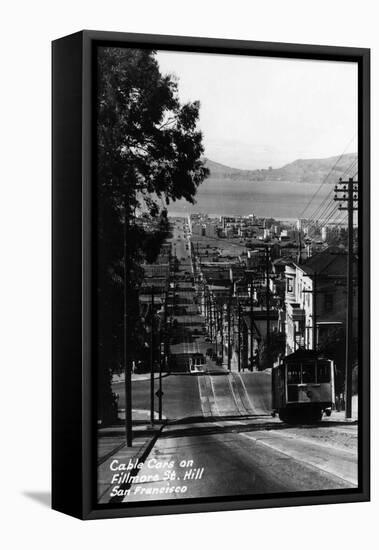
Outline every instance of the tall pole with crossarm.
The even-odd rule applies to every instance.
[[[227,312],[228,330],[227,334],[228,339],[227,360],[228,369],[230,372],[231,368],[231,320],[232,290],[233,286],[231,281],[230,286],[228,299],[227,306]]]
[[[353,344],[354,340],[353,321],[354,304],[353,271],[353,243],[354,233],[353,220],[354,211],[358,209],[357,203],[358,199],[358,182],[354,182],[352,177],[347,181],[339,180],[339,186],[335,186],[335,195],[334,200],[340,203],[339,210],[347,210],[348,216],[348,245],[347,268],[347,301],[346,324],[346,346],[345,369],[345,418],[350,419],[352,415],[352,383],[353,361]]]

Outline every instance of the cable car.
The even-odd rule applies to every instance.
[[[277,412],[282,421],[293,423],[299,423],[304,422],[315,423],[321,420],[324,412],[329,417],[335,401],[334,374],[334,362],[316,351],[300,349],[282,359],[279,365],[272,367],[272,397],[273,417]]]
[[[195,353],[191,355],[189,362],[189,370],[191,374],[197,374],[201,372],[204,372],[204,368],[206,364],[206,359],[203,353]]]

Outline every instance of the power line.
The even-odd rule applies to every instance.
[[[331,203],[327,204],[328,201],[334,193],[334,189],[332,188],[321,204],[310,218],[314,218],[313,223],[314,225],[322,221],[325,225],[325,217],[328,216],[328,220],[330,218],[329,214],[331,213],[332,209],[330,204]],[[350,172],[353,167],[355,168],[358,161],[356,158],[351,164],[345,171],[343,177]],[[357,170],[352,178],[357,176]],[[317,219],[316,217],[317,214]]]
[[[346,169],[344,173],[341,177],[341,179],[344,179],[348,175],[351,170],[355,170],[356,166],[354,166],[358,164],[358,158],[354,160],[350,166]],[[354,175],[353,177],[355,177]]]
[[[323,227],[327,225],[329,221],[331,221],[334,215],[338,213],[336,212],[339,212],[339,208],[337,207],[333,208],[332,209],[326,218],[322,220],[322,225]],[[320,221],[321,223],[321,220]]]
[[[323,226],[325,226],[330,220],[337,210],[339,210],[339,208],[334,208],[332,207],[329,211],[328,216],[327,218],[322,220],[321,216],[318,221],[322,222]],[[355,178],[358,172],[355,172],[354,176],[351,176],[353,180]],[[322,214],[325,216],[326,214],[326,212]]]
[[[329,199],[333,193],[333,189],[330,190],[330,191],[325,197],[322,202],[316,209],[309,217],[311,219],[317,219],[317,217],[324,207],[328,202]]]
[[[329,202],[323,210],[323,211],[319,213],[318,217],[314,220],[316,224],[317,223],[321,222],[320,223],[328,217],[331,211],[336,206],[334,202],[332,201],[333,202]]]
[[[328,200],[334,192],[334,189],[332,188],[329,193],[325,197],[322,202],[316,209],[309,217],[311,219],[317,218],[315,217],[322,218],[318,214],[321,212],[323,207],[324,207]],[[354,160],[346,169],[341,177],[342,179],[353,169],[355,169],[355,165],[357,165],[358,161],[358,159],[354,159]]]
[[[320,184],[318,188],[309,201],[300,215],[299,218],[303,218],[304,214],[314,199],[328,179],[329,177],[335,169],[338,164],[345,153],[355,138],[356,134],[355,132],[353,136],[354,137],[352,137],[340,156],[339,157],[335,163],[332,168],[324,179]]]

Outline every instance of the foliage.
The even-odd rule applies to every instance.
[[[96,202],[97,224],[97,316],[96,339],[98,343],[98,408],[100,412],[112,406],[111,374],[121,370],[123,363],[123,331],[126,330],[128,355],[132,360],[144,348],[144,332],[139,313],[138,290],[143,277],[142,261],[152,262],[156,259],[162,243],[169,233],[166,204],[182,198],[193,203],[197,188],[208,174],[201,158],[203,151],[202,136],[197,127],[200,106],[198,101],[181,105],[178,98],[178,82],[170,76],[162,76],[153,51],[144,49],[99,47],[97,61],[97,173]],[[127,309],[126,328],[124,324],[124,290]]]

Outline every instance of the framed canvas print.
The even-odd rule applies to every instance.
[[[85,31],[53,41],[53,508],[83,519],[362,501],[369,500],[369,136],[369,50],[365,49]]]

